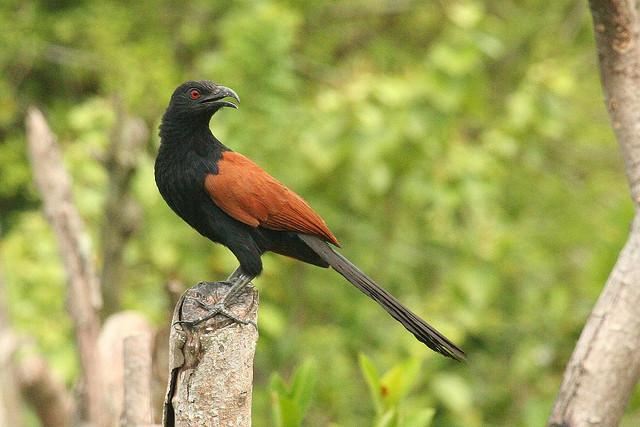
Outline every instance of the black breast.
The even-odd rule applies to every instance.
[[[203,210],[211,209],[212,203],[204,189],[204,178],[209,173],[217,173],[216,159],[215,153],[199,152],[196,146],[187,142],[180,145],[172,142],[161,144],[155,164],[154,172],[156,184],[161,195],[174,212],[199,232],[211,239],[211,233],[205,222],[202,214]]]

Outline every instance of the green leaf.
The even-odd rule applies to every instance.
[[[294,375],[291,393],[293,398],[297,403],[303,416],[310,404],[317,379],[317,373],[315,363],[311,360],[307,360],[297,369]]]
[[[359,361],[360,369],[367,383],[376,412],[379,415],[383,413],[383,407],[382,390],[379,375],[376,368],[368,358],[363,353],[359,353]]]
[[[303,363],[294,373],[291,388],[287,385],[280,375],[276,373],[272,374],[270,381],[270,387],[272,403],[273,421],[275,426],[282,427],[300,426],[311,401],[316,381],[316,371],[314,361],[308,360]]]
[[[406,396],[417,380],[422,361],[416,357],[401,364],[395,366],[385,374],[380,381],[381,386],[380,388],[386,407],[388,408],[395,405]]]
[[[270,380],[270,389],[277,392],[282,395],[286,396],[289,394],[288,389],[288,388],[285,383],[281,376],[277,373],[273,373]]]
[[[378,420],[374,425],[376,427],[390,427],[397,426],[397,412],[395,408],[393,408],[386,411]]]
[[[401,423],[401,427],[429,427],[432,423],[433,418],[435,414],[435,408],[427,408],[421,410],[406,417],[406,419]]]
[[[296,402],[292,399],[281,395],[274,391],[272,395],[274,415],[274,424],[278,427],[297,427],[301,425],[302,421],[302,416]]]

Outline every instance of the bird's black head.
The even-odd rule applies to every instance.
[[[163,117],[161,128],[172,127],[176,125],[185,126],[190,126],[207,125],[213,114],[223,107],[237,108],[237,105],[229,101],[223,100],[226,98],[232,98],[239,102],[239,96],[231,89],[206,80],[199,81],[188,81],[178,86],[172,95],[167,109]]]

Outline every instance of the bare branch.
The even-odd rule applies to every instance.
[[[66,389],[61,380],[54,375],[47,363],[41,356],[32,356],[20,362],[19,369],[20,386],[25,399],[34,409],[43,426],[58,427],[65,427],[73,424],[73,418],[75,414],[75,404],[72,396]],[[20,425],[18,424],[5,424],[9,425]]]
[[[30,404],[40,420],[42,425],[54,427],[64,427],[72,424],[72,420],[75,409],[74,401],[70,393],[65,389],[64,384],[53,374],[44,358],[37,356],[31,356],[18,359],[15,356],[18,351],[25,347],[24,340],[18,338],[10,327],[6,307],[6,295],[2,276],[0,273],[0,426],[22,426],[22,400]]]
[[[16,336],[10,327],[8,319],[6,297],[2,273],[0,270],[0,425],[13,426],[18,426],[22,425],[22,419],[21,402],[19,390],[19,382],[16,373],[15,353],[18,345]]]
[[[210,306],[221,300],[228,291],[228,284],[223,282],[209,283],[203,282],[185,292],[176,306],[173,319],[170,343],[170,376],[165,403],[163,422],[165,426],[238,426],[243,427],[251,425],[251,398],[253,374],[253,360],[258,334],[254,325],[241,325],[233,322],[221,315],[193,327],[175,324],[178,320],[186,321],[199,319],[208,312],[202,305]],[[258,295],[255,289],[249,287],[230,310],[237,316],[253,322],[257,321]]]
[[[101,277],[104,299],[104,306],[103,315],[108,315],[120,309],[120,292],[123,269],[122,255],[125,244],[138,227],[141,217],[141,210],[139,206],[130,196],[130,184],[138,165],[141,151],[149,136],[149,132],[143,120],[129,117],[124,111],[121,100],[117,96],[114,102],[116,111],[116,121],[112,133],[105,163],[105,167],[109,175],[109,183],[104,212],[105,212],[101,235],[103,260]]]
[[[636,214],[628,240],[584,328],[565,372],[563,382],[549,421],[552,426],[613,426],[618,425],[632,391],[640,376],[640,268],[640,173],[640,26],[635,2],[626,0],[591,0],[590,5],[593,17],[602,83],[608,110],[624,159],[632,197],[636,208]]]
[[[36,184],[43,200],[45,213],[54,230],[66,271],[68,282],[67,307],[73,320],[82,370],[83,388],[83,405],[87,419],[95,425],[100,425],[102,383],[97,350],[97,341],[100,325],[98,314],[101,304],[99,284],[92,258],[88,237],[84,231],[84,226],[73,202],[70,180],[63,166],[61,153],[53,135],[42,113],[38,109],[31,107],[27,113],[26,124],[29,153]]]
[[[640,29],[636,2],[632,0],[591,0],[590,4],[595,32],[601,79],[604,91],[606,105],[611,119],[613,129],[620,145],[624,160],[632,197],[636,207],[640,207],[640,39],[639,35]]]

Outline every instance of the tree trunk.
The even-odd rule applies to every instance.
[[[206,306],[210,306],[221,300],[228,291],[228,284],[223,282],[209,283],[202,282],[184,293],[176,306],[173,317],[170,344],[170,375],[164,411],[163,424],[168,427],[177,426],[247,427],[251,425],[251,406],[253,371],[253,361],[258,335],[256,325],[258,306],[258,292],[251,287],[247,288],[230,311],[240,318],[255,323],[245,325],[234,323],[221,314],[194,327],[175,322],[198,320],[207,314]]]
[[[101,233],[102,253],[103,262],[101,273],[102,293],[104,297],[104,306],[101,313],[105,317],[121,309],[121,285],[123,278],[123,259],[124,247],[131,236],[137,229],[142,218],[141,208],[130,196],[131,181],[137,169],[144,144],[148,141],[149,131],[142,119],[129,117],[125,112],[120,99],[115,97],[114,104],[116,112],[116,121],[111,135],[104,166],[109,176],[109,182],[104,209],[104,216]]]
[[[640,374],[640,216],[638,212],[640,201],[640,28],[635,1],[626,0],[591,0],[589,4],[592,12],[603,89],[612,124],[624,158],[630,189],[636,212],[628,240],[584,328],[565,372],[563,381],[549,421],[551,426],[617,426]]]
[[[97,345],[100,323],[98,313],[101,306],[101,297],[98,279],[90,250],[88,236],[84,231],[84,226],[73,202],[70,179],[64,168],[60,151],[54,136],[41,112],[35,108],[30,108],[27,113],[26,121],[28,148],[36,184],[43,201],[45,213],[54,230],[64,264],[68,282],[67,307],[73,320],[80,362],[82,369],[82,407],[86,413],[83,417],[95,426],[101,425],[102,380]]]

